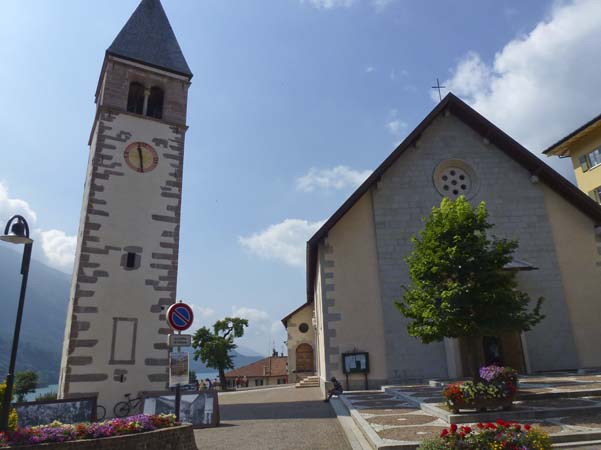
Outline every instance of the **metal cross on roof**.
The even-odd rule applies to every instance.
[[[436,82],[437,82],[436,86],[432,86],[432,89],[437,89],[439,94],[439,101],[443,100],[442,99],[441,90],[444,88],[446,88],[446,86],[441,86],[438,78],[436,78]]]

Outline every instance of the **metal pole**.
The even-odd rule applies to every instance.
[[[178,383],[176,386],[175,407],[176,421],[180,422],[179,421],[180,419],[180,415],[181,395],[180,384]],[[177,348],[178,353],[181,352],[181,348],[179,345]],[[181,335],[181,331],[178,331],[178,335]]]
[[[8,425],[14,380],[14,376],[19,340],[22,317],[24,306],[26,289],[28,278],[31,255],[32,247],[32,243],[25,244],[21,268],[22,280],[18,307],[13,338],[11,354],[8,372],[6,379],[6,388],[4,395],[0,420],[0,431],[8,431]]]

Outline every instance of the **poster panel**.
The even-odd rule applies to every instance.
[[[172,387],[179,385],[189,384],[189,356],[187,352],[171,352],[169,360],[169,386]]]
[[[67,424],[86,422],[93,422],[96,418],[96,397],[84,397],[72,399],[25,402],[13,404],[18,416],[18,425],[20,428],[40,425],[45,425],[57,421]]]
[[[191,393],[182,393],[180,407],[180,418],[181,422],[192,424],[195,428],[217,427],[219,423],[219,412],[218,395],[217,391],[211,390]],[[152,394],[144,398],[144,414],[175,414],[175,393],[168,392],[163,395]]]

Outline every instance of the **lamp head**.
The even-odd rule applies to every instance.
[[[25,218],[19,215],[15,215],[7,223],[4,231],[4,235],[0,236],[0,240],[11,243],[18,244],[29,244],[34,241],[29,237],[29,227]]]

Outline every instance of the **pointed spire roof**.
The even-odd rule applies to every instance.
[[[183,54],[164,10],[159,0],[142,0],[121,31],[107,50],[107,54],[120,57],[186,76],[191,78],[192,74]]]

